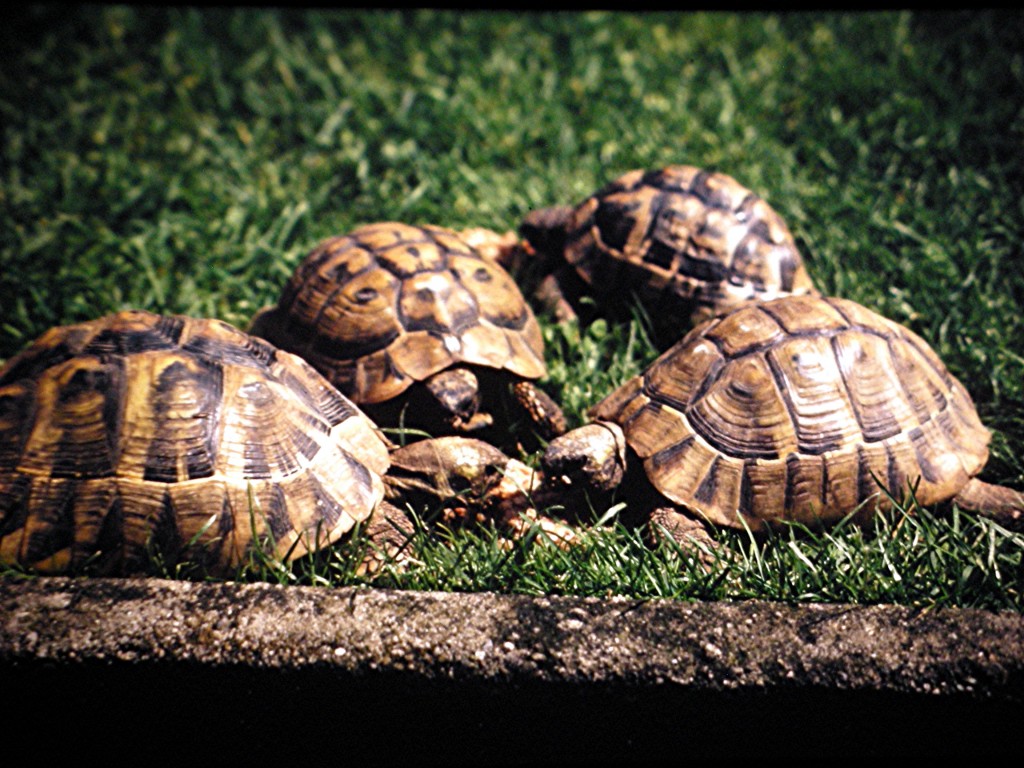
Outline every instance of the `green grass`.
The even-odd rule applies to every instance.
[[[968,388],[995,437],[985,479],[1024,488],[1024,268],[1024,15],[1018,12],[805,14],[336,12],[43,5],[17,11],[0,31],[5,54],[0,76],[0,359],[9,357],[46,329],[128,307],[218,317],[244,327],[255,310],[273,300],[293,268],[319,239],[377,219],[509,229],[535,206],[575,201],[625,170],[683,162],[727,172],[768,199],[788,222],[821,289],[870,306],[922,334]],[[1021,608],[1021,540],[965,515],[952,520],[925,511],[867,537],[848,529],[823,538],[795,536],[755,545],[732,533],[740,558],[709,574],[697,573],[618,528],[571,553],[544,547],[505,550],[473,533],[423,541],[424,566],[377,582],[409,588],[661,596],[677,598],[883,601]],[[574,424],[582,422],[586,408],[654,357],[640,327],[594,326],[579,336],[546,322],[552,391],[560,396]],[[265,575],[289,582],[350,583],[343,561],[327,558]]]

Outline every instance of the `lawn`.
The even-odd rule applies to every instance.
[[[129,307],[220,318],[244,328],[255,311],[274,300],[294,267],[319,240],[369,222],[387,220],[509,230],[535,207],[575,202],[624,171],[682,163],[725,172],[767,199],[788,223],[821,290],[855,300],[917,331],[968,388],[994,437],[984,479],[1024,489],[1024,93],[1024,13],[995,11],[923,13],[563,13],[349,11],[34,5],[14,11],[0,32],[6,57],[0,71],[0,360],[11,356],[46,329]],[[764,544],[726,533],[740,558],[705,573],[615,527],[569,553],[550,547],[503,548],[491,537],[473,532],[423,542],[422,567],[377,581],[397,587],[721,599],[838,600],[1024,608],[1023,540],[967,515],[918,514],[883,522],[874,536],[844,529],[820,538],[786,534]],[[560,398],[573,424],[582,423],[587,408],[655,357],[640,321],[567,330],[544,316],[552,394]],[[251,575],[294,583],[354,583],[343,547],[337,556]]]

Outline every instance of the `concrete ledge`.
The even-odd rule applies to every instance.
[[[69,739],[104,751],[125,749],[126,740],[143,742],[151,754],[222,754],[240,763],[246,754],[278,758],[372,759],[385,764],[522,764],[542,762],[645,762],[732,758],[1017,755],[1024,707],[1024,616],[969,610],[918,611],[897,606],[787,605],[760,602],[704,603],[308,588],[137,580],[47,578],[29,581],[0,580],[0,673],[5,740],[36,758],[62,753]]]

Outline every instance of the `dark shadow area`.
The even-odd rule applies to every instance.
[[[815,690],[756,692],[694,692],[668,686],[642,687],[611,685],[436,683],[391,671],[351,678],[328,668],[285,672],[171,663],[123,664],[84,663],[57,668],[43,661],[4,668],[2,718],[7,755],[20,762],[69,754],[105,756],[115,764],[142,761],[163,755],[256,764],[326,758],[332,762],[369,761],[377,765],[586,763],[645,764],[815,758],[972,758],[1013,755],[1024,707],[989,704],[968,698]]]

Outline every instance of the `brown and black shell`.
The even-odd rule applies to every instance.
[[[0,369],[0,560],[50,572],[70,571],[91,560],[105,573],[142,570],[150,552],[199,563],[213,573],[230,571],[262,546],[268,556],[296,556],[333,541],[371,514],[383,497],[389,450],[372,423],[304,361],[219,321],[127,311],[88,322],[51,329]]]
[[[363,226],[345,235],[324,240],[306,257],[289,280],[276,307],[256,318],[252,330],[280,347],[301,355],[357,404],[379,403],[399,396],[413,384],[460,363],[503,371],[531,381],[546,375],[541,332],[535,316],[511,276],[493,261],[484,258],[454,231],[436,226],[385,222]]]
[[[864,505],[863,518],[890,505],[880,483],[899,500],[914,486],[918,502],[926,505],[951,499],[986,464],[990,434],[980,421],[970,397],[925,341],[908,329],[848,300],[805,296],[749,305],[700,325],[637,376],[592,409],[593,417],[619,423],[652,484],[667,498],[716,524],[738,527],[742,521],[755,530],[772,521],[785,520],[817,525],[836,521]]]
[[[563,257],[592,288],[599,301],[605,297],[634,292],[652,317],[664,312],[687,315],[722,311],[748,300],[769,300],[783,295],[817,293],[785,220],[759,196],[726,174],[684,165],[672,165],[656,170],[635,170],[618,177],[575,207],[564,225]]]

